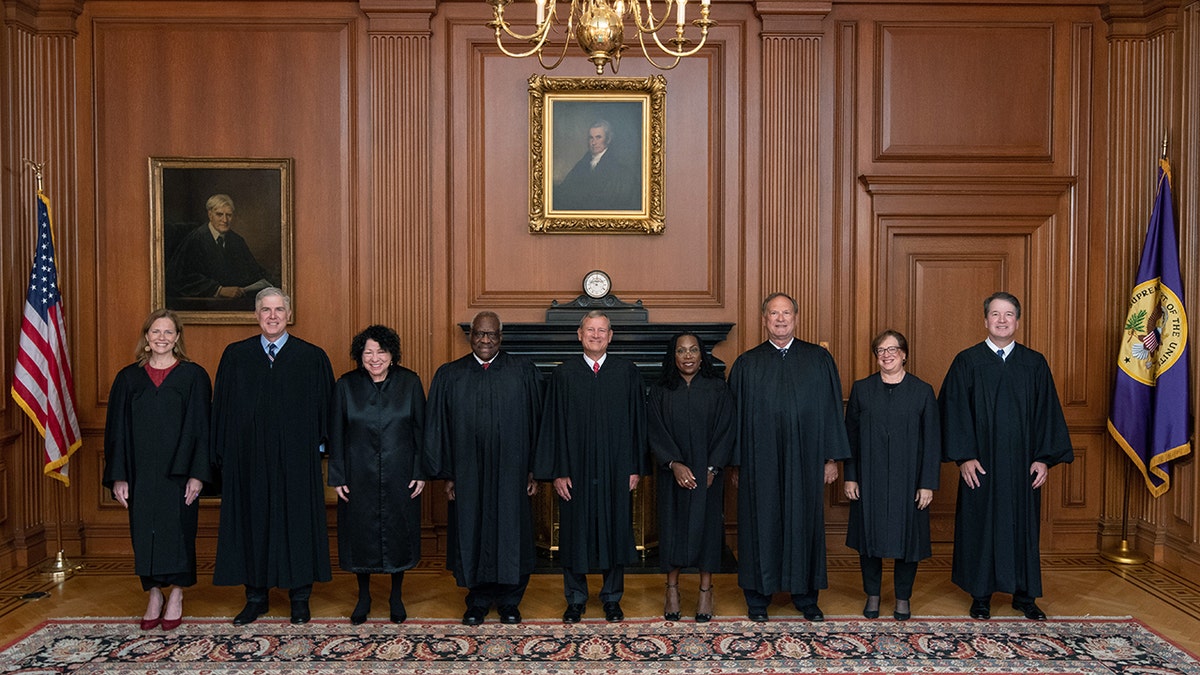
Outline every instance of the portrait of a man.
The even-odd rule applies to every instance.
[[[640,102],[555,101],[553,113],[553,153],[551,211],[643,211],[644,186],[642,107]]]
[[[270,286],[291,288],[290,267],[291,244],[290,181],[291,160],[151,158],[152,224],[155,246],[152,282],[155,303],[188,314],[188,320],[218,323],[253,322],[254,298],[257,291]]]
[[[253,296],[260,290],[279,283],[268,279],[268,271],[256,260],[244,237],[234,230],[235,206],[229,195],[215,194],[206,201],[207,222],[188,232],[175,248],[166,265],[168,302],[182,298],[197,298],[214,300],[225,306],[242,306],[249,297],[249,307],[253,306]]]

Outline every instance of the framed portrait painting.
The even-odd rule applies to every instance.
[[[254,302],[256,292],[271,285],[293,294],[293,217],[292,192],[293,164],[292,159],[151,157],[149,162],[151,222],[151,286],[154,305],[177,311],[185,321],[193,323],[255,323]]]
[[[530,231],[541,233],[566,232],[582,233],[617,232],[657,234],[663,232],[664,134],[665,77],[660,75],[643,78],[555,78],[538,75],[529,78],[530,144]]]

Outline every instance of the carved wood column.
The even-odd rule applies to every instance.
[[[1196,262],[1200,252],[1200,0],[1190,0],[1182,5],[1179,24],[1181,43],[1181,75],[1179,89],[1182,93],[1178,132],[1175,136],[1175,178],[1174,185],[1179,228],[1180,260],[1186,306],[1190,309],[1189,322],[1191,326],[1190,357],[1192,418],[1200,421],[1200,396],[1197,385],[1200,380],[1200,342],[1197,338],[1197,328],[1200,324],[1200,266]],[[1200,506],[1197,502],[1198,482],[1196,459],[1192,459],[1183,467],[1176,466],[1172,477],[1174,498],[1173,513],[1177,521],[1190,525],[1188,542],[1196,542],[1200,537]],[[1200,547],[1192,543],[1192,560],[1200,556]],[[1193,428],[1193,454],[1199,453]]]
[[[435,0],[363,0],[359,3],[367,15],[370,47],[370,223],[366,237],[370,240],[370,276],[364,287],[370,298],[368,322],[393,326],[401,336],[404,365],[422,374],[432,373],[432,290],[430,254],[430,112],[433,107],[430,98],[430,20],[436,8]]]
[[[43,187],[51,202],[60,284],[63,292],[72,364],[77,362],[80,289],[77,260],[80,243],[77,228],[75,76],[75,22],[82,9],[82,0],[6,0],[3,4],[4,32],[1,82],[6,83],[0,126],[3,136],[0,178],[0,225],[3,229],[3,280],[5,289],[24,289],[27,283],[35,235],[36,210],[34,173],[22,160],[44,162]],[[2,353],[4,364],[3,427],[0,434],[0,569],[33,565],[57,552],[60,522],[62,543],[68,554],[77,555],[81,548],[81,525],[78,514],[77,485],[67,488],[42,474],[42,440],[34,426],[8,395],[24,302],[25,293],[6,293],[4,299]]]
[[[1108,266],[1112,272],[1107,293],[1111,310],[1109,325],[1119,325],[1128,307],[1128,295],[1137,268],[1156,191],[1155,177],[1164,133],[1169,139],[1168,157],[1172,160],[1175,189],[1180,191],[1182,160],[1195,161],[1197,137],[1197,128],[1181,123],[1181,111],[1196,107],[1196,45],[1181,50],[1180,16],[1195,15],[1196,1],[1182,13],[1174,7],[1138,2],[1117,2],[1104,7],[1106,21],[1110,23],[1108,78],[1109,135],[1108,140],[1109,173],[1106,207]],[[1153,500],[1135,473],[1128,480],[1131,486],[1129,511],[1131,543],[1161,561],[1170,523],[1182,516],[1194,535],[1195,462],[1173,468],[1172,489],[1161,499]],[[1105,465],[1106,484],[1103,531],[1109,546],[1119,538],[1129,459],[1111,442]],[[1194,203],[1186,212],[1193,221],[1191,233],[1185,225],[1180,237],[1186,300],[1195,305],[1195,269],[1189,270],[1187,251],[1196,251]],[[1175,194],[1177,205],[1185,205],[1187,187]],[[1107,353],[1116,353],[1115,337],[1108,346]],[[1188,504],[1186,515],[1177,509],[1182,502]],[[1189,72],[1190,84],[1181,78]],[[1175,511],[1175,519],[1168,517],[1168,511]],[[1196,372],[1194,355],[1191,369]]]
[[[823,169],[820,154],[820,112],[822,19],[831,9],[831,3],[802,0],[768,0],[755,3],[762,22],[762,62],[761,83],[762,122],[761,151],[760,296],[780,290],[793,295],[799,303],[798,334],[809,341],[827,339],[831,325],[828,315],[829,302],[812,300],[827,297],[831,275],[829,232],[822,234],[820,189]]]

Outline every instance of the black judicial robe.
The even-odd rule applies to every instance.
[[[844,480],[858,482],[861,498],[851,502],[846,544],[866,556],[916,562],[931,556],[929,511],[918,509],[915,500],[918,489],[938,490],[941,461],[941,435],[938,406],[931,386],[910,373],[906,373],[902,381],[890,388],[877,373],[853,383],[845,419],[852,457],[844,463]]]
[[[331,579],[331,572],[319,448],[328,438],[328,425],[333,379],[330,361],[323,350],[291,334],[277,354],[273,367],[262,347],[259,335],[226,346],[215,378],[212,423],[213,456],[222,473],[222,498],[214,579],[213,584],[292,588]]]
[[[411,499],[410,481],[426,479],[424,443],[425,396],[418,374],[408,369],[393,364],[382,382],[374,383],[368,372],[361,368],[345,373],[336,383],[328,446],[328,485],[349,487],[349,501],[338,500],[338,548],[340,569],[356,573],[394,573],[413,568],[420,559],[421,498]]]
[[[225,247],[218,245],[212,236],[208,223],[192,229],[178,244],[167,266],[167,296],[214,298],[219,286],[249,286],[262,279],[267,279],[267,271],[256,260],[243,237],[232,229],[224,234]]]
[[[188,478],[210,481],[209,433],[210,381],[207,372],[199,364],[179,361],[160,386],[155,387],[144,367],[137,364],[126,365],[116,376],[109,395],[105,433],[105,461],[103,485],[111,489],[116,481],[129,482],[129,517],[136,575],[155,578],[173,577],[180,585],[190,586],[195,583],[195,539],[197,531],[199,499],[188,506],[183,501]]]
[[[664,571],[682,567],[695,567],[704,571],[720,571],[724,539],[724,475],[717,475],[709,488],[706,477],[707,467],[723,468],[729,463],[733,450],[735,405],[729,388],[724,379],[695,375],[690,384],[681,382],[675,390],[656,384],[650,390],[647,406],[649,444],[657,466],[656,498],[658,503],[660,559]],[[675,481],[673,472],[665,466],[672,461],[686,465],[696,477],[696,489],[682,489]]]
[[[573,481],[572,500],[558,502],[560,511],[560,550],[563,566],[578,573],[632,563],[637,557],[632,528],[632,504],[628,476],[646,473],[646,445],[645,396],[641,376],[632,362],[609,353],[596,375],[581,355],[570,357],[556,368],[550,378],[535,458],[534,475],[539,481],[568,476]]]
[[[742,354],[732,367],[730,381],[738,409],[737,430],[733,465],[739,466],[738,525],[739,586],[769,595],[779,590],[800,594],[827,587],[824,512],[824,461],[846,459],[850,453],[843,420],[840,382],[835,363],[828,351],[817,345],[795,339],[786,358],[781,358],[778,349],[768,341]]]
[[[1032,489],[1031,463],[1041,461],[1050,466],[1073,461],[1072,447],[1050,369],[1043,355],[1018,343],[1005,361],[982,342],[959,353],[949,368],[939,396],[943,429],[943,460],[961,463],[977,458],[987,474],[980,476],[980,488],[968,489],[960,477],[956,510],[952,581],[973,596],[1024,591],[1032,598],[1042,596],[1040,565],[1040,490]]]
[[[431,383],[426,421],[426,445],[435,463],[431,470],[438,478],[454,481],[456,499],[448,502],[448,547],[446,563],[460,586],[471,588],[487,583],[516,584],[533,571],[536,562],[531,505],[526,489],[532,466],[542,407],[541,377],[532,361],[500,351],[485,371],[472,353],[439,367]]]

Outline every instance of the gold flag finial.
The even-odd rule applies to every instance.
[[[38,163],[28,159],[23,158],[22,162],[33,168],[35,175],[36,187],[38,192],[42,192],[43,188],[43,184],[42,179],[45,162]]]

